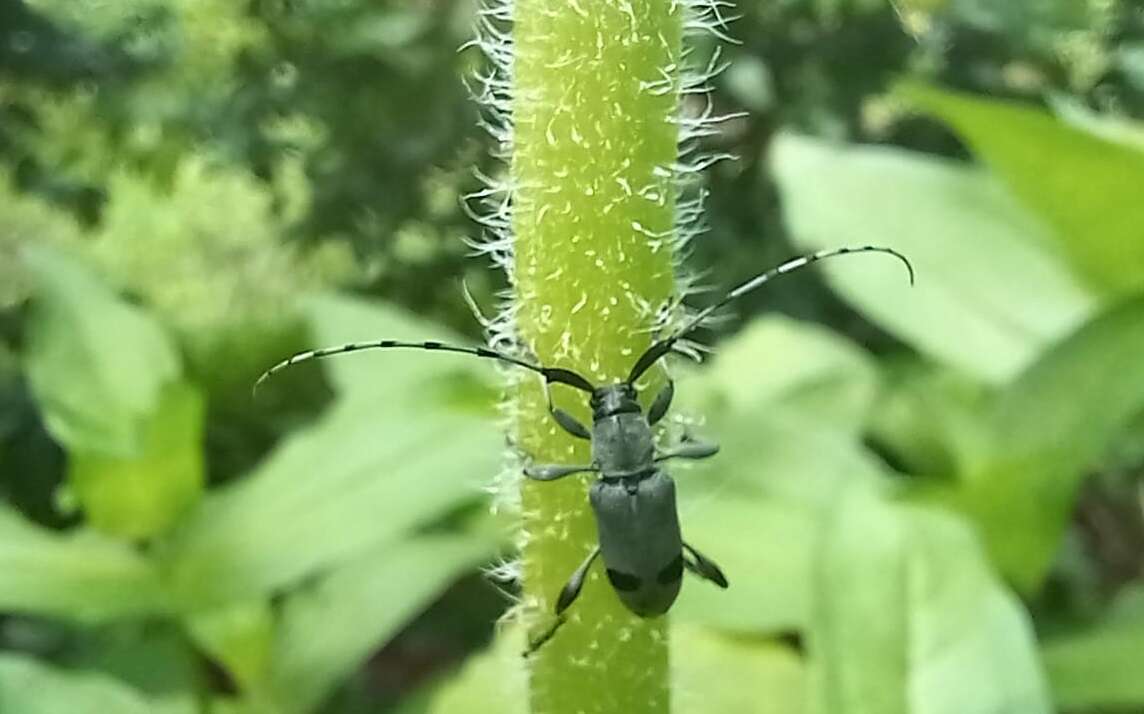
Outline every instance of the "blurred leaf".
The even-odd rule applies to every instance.
[[[106,272],[153,308],[196,354],[217,360],[230,331],[255,326],[262,330],[292,314],[285,309],[301,291],[314,289],[353,274],[352,257],[341,242],[325,242],[304,251],[297,243],[280,239],[289,230],[287,219],[295,207],[245,166],[219,164],[199,152],[179,157],[169,186],[160,186],[135,172],[119,170],[109,177],[108,199],[97,234],[90,239],[88,251]],[[301,169],[286,158],[274,168],[277,178],[287,177]],[[226,3],[209,0],[202,12],[233,13]],[[219,34],[239,34],[237,23]],[[306,193],[311,185],[302,181]]]
[[[47,666],[33,659],[0,653],[0,711],[16,714],[155,714],[152,703],[134,689],[105,675],[81,671],[70,671]]]
[[[762,402],[752,409],[739,412],[708,412],[711,416],[703,432],[718,436],[721,448],[720,454],[706,463],[672,465],[681,483],[681,500],[687,508],[701,509],[702,505],[690,506],[691,502],[748,496],[798,504],[819,512],[831,505],[842,485],[860,484],[873,488],[885,481],[886,469],[877,457],[863,447],[858,437],[822,428],[815,421]]]
[[[1050,106],[1059,118],[1073,127],[1084,130],[1097,137],[1144,151],[1144,123],[1131,120],[1125,117],[1098,113],[1091,110],[1081,102],[1067,95],[1057,94],[1049,97]]]
[[[197,389],[184,382],[167,384],[162,390],[159,404],[155,412],[141,421],[141,444],[137,453],[127,458],[73,449],[69,462],[71,485],[91,525],[98,530],[123,537],[145,539],[166,532],[201,495],[204,478],[202,437],[204,412],[203,400]]]
[[[686,578],[680,597],[670,612],[675,621],[698,623],[730,631],[769,634],[799,630],[808,623],[812,556],[820,522],[815,514],[793,503],[774,500],[752,499],[717,493],[709,499],[698,502],[693,498],[684,500],[680,515],[685,539],[720,565],[732,585],[725,591],[697,578]]]
[[[394,350],[385,355],[362,355],[324,361],[348,398],[342,399],[315,426],[295,434],[278,448],[254,473],[226,489],[208,495],[174,538],[168,554],[172,580],[184,601],[198,607],[258,597],[393,539],[412,528],[438,518],[464,502],[475,500],[498,470],[503,438],[490,408],[477,415],[463,414],[450,403],[455,400],[437,362],[413,350]],[[345,302],[358,317],[382,328],[395,324],[394,311]],[[344,328],[345,323],[332,316],[331,324]],[[381,366],[366,364],[372,356]],[[338,305],[340,301],[330,299],[323,304]]]
[[[490,648],[469,658],[458,672],[443,683],[428,710],[429,714],[485,714],[489,712],[500,714],[527,714],[529,697],[525,661],[521,656],[525,643],[518,627],[504,628],[498,635]],[[585,696],[591,696],[591,692],[585,692]]]
[[[870,426],[871,435],[881,448],[888,449],[906,472],[947,481],[956,480],[970,465],[979,461],[981,452],[987,448],[988,436],[984,418],[992,392],[963,374],[939,367],[912,356],[904,359],[883,362],[883,370],[888,383],[874,411]]]
[[[41,248],[29,248],[24,256],[36,284],[34,310],[29,329],[26,367],[30,383],[42,409],[46,425],[56,439],[71,450],[128,457],[139,454],[143,446],[146,423],[159,407],[162,387],[180,374],[178,358],[159,326],[142,311],[122,301],[79,264],[61,254]]]
[[[993,558],[1003,572],[1025,590],[1035,588],[1042,580],[1059,546],[1061,534],[1072,511],[1075,494],[1088,469],[1095,465],[1129,421],[1144,405],[1144,297],[1134,297],[1106,311],[1051,349],[1001,395],[991,422],[992,448],[987,461],[971,469],[964,502],[982,530]]]
[[[274,651],[272,689],[276,701],[288,711],[307,712],[317,705],[343,680],[392,637],[458,576],[490,556],[494,550],[493,543],[479,538],[452,536],[420,536],[406,542],[386,544],[348,562],[320,580],[293,593],[284,602]]]
[[[889,504],[870,494],[852,490],[841,498],[832,526],[822,542],[809,642],[821,711],[836,714],[852,712],[930,714],[1032,714],[1051,711],[1030,624],[1018,601],[1001,587],[991,575],[969,528],[954,516],[935,511]]]
[[[346,399],[374,399],[383,396],[388,400],[409,405],[416,410],[423,401],[436,395],[435,387],[445,384],[445,376],[459,375],[489,382],[495,379],[492,361],[459,354],[433,353],[412,349],[392,349],[371,351],[325,359],[322,364],[334,388]],[[434,340],[472,346],[468,340],[394,306],[328,294],[314,297],[307,301],[307,312],[317,346],[330,346],[385,338],[412,341]],[[487,395],[490,406],[497,393],[491,390]]]
[[[1074,30],[1086,28],[1087,10],[1086,3],[1073,0],[1009,0],[1003,3],[996,3],[989,0],[949,0],[950,11],[967,24],[989,31],[1010,33],[1016,35],[1037,31],[1046,33],[1050,30]]]
[[[1144,660],[1144,589],[1138,586],[1119,598],[1119,607],[1103,622],[1091,630],[1050,640],[1043,645],[1043,655],[1057,704],[1068,710],[1089,710],[1100,709],[1132,711],[1144,708],[1144,679],[1141,675],[1140,665]]]
[[[823,267],[828,281],[869,318],[925,354],[989,382],[1003,382],[1021,370],[1045,346],[1080,323],[1092,309],[1093,299],[1046,250],[1044,229],[987,175],[952,163],[894,149],[876,148],[842,148],[791,135],[778,137],[772,149],[772,166],[782,193],[786,221],[797,245],[807,250],[846,244],[891,246],[906,255],[917,269],[917,286],[909,287],[895,262],[875,255]]]
[[[798,714],[807,711],[805,669],[799,655],[779,643],[762,640],[740,639],[719,635],[712,631],[690,626],[673,626],[671,633],[672,651],[678,654],[673,659],[673,710],[683,714],[708,714],[716,712],[731,714]]]
[[[335,408],[312,428],[296,433],[250,476],[230,487],[208,495],[174,538],[168,555],[172,582],[185,601],[200,606],[259,596],[325,568],[329,568],[367,548],[390,541],[415,526],[438,518],[459,504],[479,497],[481,486],[495,474],[500,451],[495,423],[425,406],[411,417],[408,403],[358,401]],[[447,439],[448,449],[439,447]]]
[[[898,94],[949,123],[1025,204],[1047,219],[1055,230],[1049,236],[1091,287],[1107,294],[1120,294],[1144,286],[1144,243],[1140,236],[1140,226],[1144,224],[1144,201],[1140,200],[1139,186],[1144,185],[1144,152],[1094,136],[1060,121],[1038,108],[911,83],[899,87]]]
[[[826,422],[852,434],[860,430],[873,400],[876,386],[876,374],[871,358],[855,344],[824,328],[778,316],[772,316],[751,321],[744,330],[720,344],[718,355],[697,381],[697,389],[719,391],[721,405],[736,410],[756,408],[766,402],[778,409],[797,411],[825,426]]]
[[[729,95],[742,106],[756,113],[762,113],[772,110],[775,99],[774,78],[769,67],[759,58],[745,53],[732,62],[721,79],[721,83]]]
[[[200,655],[192,649],[190,642],[174,622],[151,619],[137,619],[130,621],[118,621],[72,634],[74,647],[64,654],[60,663],[72,670],[85,670],[106,675],[130,687],[149,700],[151,714],[201,714],[198,699],[202,676]]]
[[[104,621],[134,615],[154,614],[165,610],[165,602],[156,571],[135,549],[85,529],[65,536],[40,528],[26,521],[6,506],[0,506],[0,600],[0,611],[45,615],[86,622]]]
[[[910,713],[910,650],[909,645],[911,612],[905,558],[906,526],[889,508],[870,496],[842,497],[834,522],[823,538],[821,559],[816,564],[808,644],[820,677],[818,685],[822,713],[843,714],[849,712]]]
[[[877,488],[887,478],[883,465],[860,444],[863,423],[873,397],[876,378],[869,357],[852,343],[818,328],[776,316],[753,321],[744,331],[723,343],[719,352],[704,369],[681,381],[680,398],[685,413],[691,409],[709,416],[697,437],[717,437],[722,447],[719,457],[696,465],[672,464],[680,485],[680,516],[685,538],[720,564],[734,586],[724,591],[695,580],[687,582],[672,614],[679,619],[739,632],[784,633],[805,628],[809,620],[812,556],[817,535],[839,490],[849,487]]]
[[[242,691],[253,691],[265,678],[269,672],[275,629],[274,615],[268,602],[260,600],[238,602],[216,609],[194,614],[186,619],[187,627],[197,644],[228,672]]]
[[[858,481],[874,485],[886,474],[882,466],[860,443],[863,421],[872,401],[876,379],[867,355],[847,341],[818,328],[777,316],[754,321],[740,334],[722,343],[718,354],[703,368],[681,379],[677,411],[703,413],[706,423],[694,430],[696,438],[715,439],[722,447],[717,458],[693,464],[674,462],[672,468],[681,481],[680,496],[684,516],[694,510],[699,520],[708,504],[746,497],[795,504],[816,509],[831,502],[840,484]]]

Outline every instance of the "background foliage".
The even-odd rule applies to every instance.
[[[520,709],[519,633],[491,625],[511,599],[478,572],[511,556],[505,514],[490,515],[485,489],[500,469],[496,374],[464,360],[352,357],[282,375],[254,402],[248,388],[261,369],[295,349],[371,336],[480,338],[460,291],[462,278],[480,305],[492,305],[502,277],[469,253],[462,237],[478,233],[460,197],[496,168],[461,79],[481,67],[471,47],[472,3],[134,0],[120,3],[0,0],[0,711],[22,713],[476,711]],[[689,583],[673,614],[676,710],[740,712],[1134,712],[1144,710],[1144,518],[1144,362],[1144,124],[1144,12],[1130,0],[768,0],[742,3],[712,100],[720,113],[745,110],[706,145],[741,157],[710,170],[709,232],[694,244],[690,264],[716,292],[795,252],[847,243],[891,244],[916,263],[919,285],[907,291],[895,267],[873,259],[838,262],[753,295],[728,316],[717,353],[702,366],[680,365],[682,410],[724,447],[712,464],[680,473],[685,528],[731,575],[727,593]]]

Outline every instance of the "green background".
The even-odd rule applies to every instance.
[[[506,277],[471,250],[481,178],[504,172],[464,83],[483,72],[470,1],[263,0],[0,1],[0,713],[247,714],[524,711],[519,631],[493,625],[515,598],[512,486],[497,403],[503,379],[487,364],[407,353],[348,357],[283,373],[253,400],[249,388],[262,369],[298,349],[369,338],[481,340],[461,283],[486,314],[494,312]],[[710,83],[715,114],[743,113],[700,141],[701,151],[739,156],[705,172],[707,232],[690,242],[685,271],[708,290],[690,299],[696,306],[796,253],[847,244],[889,245],[911,257],[919,279],[910,289],[897,266],[872,256],[832,261],[743,298],[701,342],[718,348],[699,365],[677,360],[678,411],[724,448],[710,464],[677,470],[684,529],[731,577],[726,593],[689,580],[670,620],[675,711],[972,714],[1144,712],[1144,123],[1144,12],[1131,0],[759,0],[728,8],[730,43],[706,32],[688,39],[694,66],[727,65]],[[705,101],[690,96],[683,111],[702,113]]]

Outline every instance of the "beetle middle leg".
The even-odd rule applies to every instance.
[[[554,405],[548,385],[546,383],[545,388],[545,394],[549,413],[561,428],[569,434],[577,438],[587,440],[591,440],[591,432],[587,427],[565,410],[559,408]]]
[[[719,451],[719,447],[717,443],[685,439],[681,444],[671,449],[658,452],[655,457],[656,462],[675,458],[694,459],[702,459],[711,457]]]
[[[583,465],[568,465],[552,464],[530,465],[523,467],[523,474],[530,479],[540,481],[550,481],[559,479],[576,473],[595,472],[599,470],[595,464]]]

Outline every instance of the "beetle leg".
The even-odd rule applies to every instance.
[[[683,546],[685,551],[691,555],[694,561],[685,557],[684,564],[689,571],[711,582],[724,589],[728,588],[728,582],[718,565],[700,553],[684,541]]]
[[[591,440],[591,434],[589,429],[567,412],[559,408],[550,405],[549,411],[559,426],[566,432],[575,437],[586,440]]]
[[[658,462],[673,458],[696,459],[701,459],[710,457],[714,455],[719,451],[719,445],[713,442],[707,442],[686,440],[673,449],[663,451],[656,455],[655,460]]]
[[[527,658],[533,654],[551,639],[565,622],[566,618],[560,615],[550,627],[535,639],[530,641],[526,650],[522,653],[522,657]]]
[[[588,571],[590,567],[600,552],[600,547],[596,546],[582,563],[573,573],[559,595],[555,610],[558,616],[571,605],[579,595]]]
[[[551,415],[560,427],[566,432],[577,438],[587,440],[591,440],[591,433],[589,429],[569,413],[557,407],[553,404],[550,391],[546,383],[545,388],[548,409]]]
[[[647,418],[650,426],[657,424],[666,414],[672,402],[674,394],[674,382],[669,378],[663,389],[658,393],[649,410]]]
[[[550,481],[559,479],[569,475],[584,472],[598,472],[598,467],[594,465],[565,465],[555,464],[533,465],[524,466],[523,472],[525,476],[533,480],[542,481]]]

